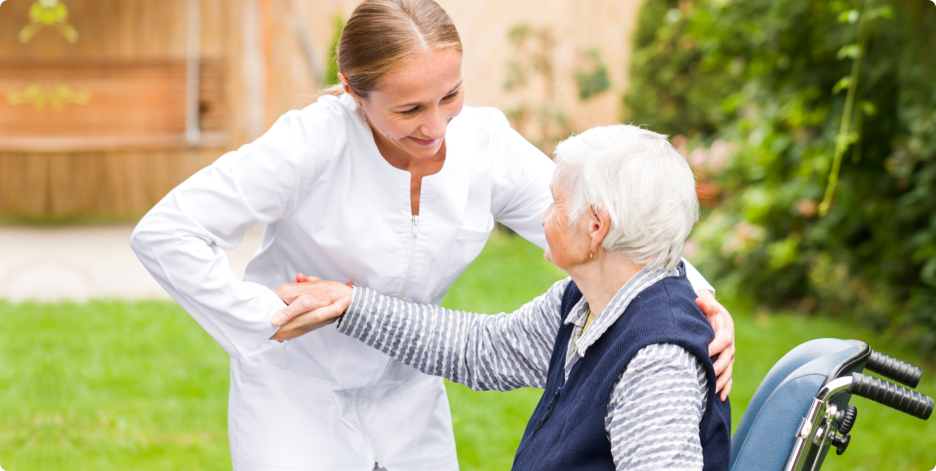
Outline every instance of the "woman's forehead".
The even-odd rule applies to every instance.
[[[382,95],[383,100],[389,107],[396,107],[433,101],[445,96],[462,83],[461,66],[461,53],[453,48],[444,48],[419,55],[416,58],[388,73],[380,79],[379,86],[375,91]]]

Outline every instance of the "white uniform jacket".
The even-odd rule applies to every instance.
[[[222,157],[174,189],[141,220],[130,242],[138,257],[158,281],[231,356],[231,389],[229,403],[229,434],[234,470],[372,470],[378,465],[391,471],[458,469],[449,408],[442,380],[407,367],[329,326],[283,344],[268,339],[276,331],[270,317],[285,305],[271,289],[294,278],[297,272],[355,284],[411,302],[438,304],[456,279],[480,253],[497,220],[539,246],[546,247],[540,217],[552,199],[548,188],[554,166],[551,160],[511,129],[503,114],[491,108],[467,108],[449,123],[446,134],[447,155],[441,172],[423,178],[418,218],[410,214],[410,173],[391,166],[378,152],[370,128],[349,96],[325,96],[304,110],[285,113],[262,138]],[[247,229],[257,223],[267,224],[261,246],[247,267],[245,281],[236,279],[222,250],[237,247]],[[707,286],[695,276],[697,290]]]

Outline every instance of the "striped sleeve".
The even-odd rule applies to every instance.
[[[703,457],[699,434],[700,422],[705,410],[705,400],[708,388],[704,365],[679,345],[655,344],[644,348],[631,360],[612,393],[605,422],[612,448],[612,454],[617,470],[703,470]]]
[[[548,291],[511,313],[489,315],[450,310],[437,306],[403,302],[365,288],[354,287],[352,302],[338,327],[340,332],[355,338],[401,362],[428,374],[441,376],[476,390],[509,390],[521,387],[544,387],[555,337],[561,323],[561,297],[569,282],[569,278],[556,282]]]

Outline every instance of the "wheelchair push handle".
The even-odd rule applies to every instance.
[[[914,391],[870,376],[859,373],[851,373],[852,381],[847,390],[848,393],[866,398],[923,420],[927,420],[933,412],[934,406],[934,399]]]
[[[905,385],[911,388],[915,388],[919,383],[922,373],[921,369],[913,365],[879,352],[872,350],[868,359],[865,367],[874,372]]]

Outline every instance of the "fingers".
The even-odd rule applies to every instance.
[[[327,325],[334,323],[345,311],[351,303],[351,297],[344,297],[331,304],[297,315],[283,325],[270,339],[282,341],[295,338]]]
[[[321,278],[317,277],[318,276],[308,277],[306,276],[301,273],[298,273],[294,281],[294,283],[298,283],[313,282],[321,281]]]
[[[713,299],[707,300],[699,297],[696,301],[707,317],[712,325],[715,335],[715,337],[709,346],[709,355],[713,356],[734,345],[734,329],[733,320],[727,310],[719,303]]]
[[[275,326],[281,326],[291,319],[324,306],[326,303],[322,302],[321,298],[306,293],[300,295],[292,302],[274,315],[271,322]]]
[[[718,325],[712,325],[715,332],[715,337],[709,345],[709,355],[710,357],[723,352],[728,348],[734,344],[734,335],[733,331],[726,328],[719,321]]]
[[[313,318],[320,316],[329,316],[332,311],[322,309],[327,307],[335,309],[341,308],[338,315],[345,310],[350,303],[351,297],[349,296],[342,297],[333,303],[328,299],[308,293],[299,296],[290,304],[274,314],[271,320],[272,325],[277,326],[282,326],[291,320],[307,314],[311,314]]]
[[[303,294],[296,298],[287,306],[273,316],[272,323],[275,326],[282,326],[294,317],[301,315],[312,310],[312,306],[307,306],[310,302],[310,296]]]
[[[700,297],[695,300],[697,304],[705,315],[706,317],[711,318],[719,314],[722,308],[720,304],[713,299],[707,299]]]
[[[720,400],[723,402],[728,398],[731,388],[732,384],[732,380],[730,378],[722,391],[720,396]]]
[[[722,401],[726,400],[731,389],[735,349],[733,344],[720,353],[718,360],[713,365],[717,377],[715,394],[719,394]]]
[[[717,376],[720,376],[733,364],[735,349],[733,344],[727,347],[719,353],[718,359],[713,363],[713,367]]]
[[[731,389],[733,365],[735,357],[734,326],[730,313],[715,299],[712,291],[705,290],[698,292],[699,298],[695,299],[699,307],[711,323],[716,336],[709,345],[709,356],[719,355],[718,359],[714,362],[713,367],[717,376],[715,393],[719,395],[721,401],[723,402],[727,399]]]
[[[314,282],[321,281],[321,278],[317,277],[318,276],[308,277],[299,272],[293,282],[296,283]]]
[[[310,316],[318,322],[328,321],[329,324],[342,315],[351,303],[351,297],[347,296],[340,299],[330,305],[311,311]]]
[[[725,369],[722,374],[718,375],[716,383],[716,395],[720,392],[724,393],[724,390],[728,384],[732,381],[732,376],[733,364],[729,363]],[[727,394],[723,394],[723,397],[728,395]]]
[[[287,322],[290,319],[294,312],[294,310],[290,309],[289,305],[273,315],[271,322],[273,326],[281,326]]]

